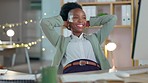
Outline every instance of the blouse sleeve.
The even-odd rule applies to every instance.
[[[40,24],[41,24],[42,31],[43,31],[45,35],[54,47],[55,45],[56,47],[57,42],[58,44],[58,39],[59,39],[61,35],[56,32],[54,28],[57,27],[61,27],[64,23],[61,16],[53,16],[55,17],[45,18],[42,19]]]
[[[110,33],[113,29],[117,19],[118,18],[114,15],[103,15],[105,16],[101,16],[93,20],[93,23],[89,26],[102,26],[100,30],[96,33],[94,33],[98,39],[99,43],[102,44]]]

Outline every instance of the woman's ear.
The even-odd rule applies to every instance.
[[[69,23],[68,21],[64,21],[64,25],[62,26],[66,27],[69,31],[70,30]]]
[[[62,26],[65,26],[67,29],[68,25],[68,21],[64,21],[64,25]]]

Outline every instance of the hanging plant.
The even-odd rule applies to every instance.
[[[107,14],[109,13],[101,13],[97,14],[97,16],[109,15]]]

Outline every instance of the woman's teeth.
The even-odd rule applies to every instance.
[[[76,25],[79,27],[83,27],[83,25]]]

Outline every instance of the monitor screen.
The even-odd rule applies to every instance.
[[[132,58],[135,60],[148,60],[148,34],[147,36],[148,32],[148,10],[147,12],[148,4],[148,0],[139,0],[139,3],[137,16],[135,28],[135,33],[133,43],[132,54]]]

